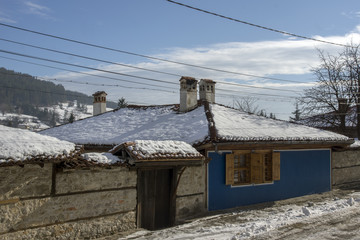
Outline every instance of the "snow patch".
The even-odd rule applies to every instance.
[[[92,161],[103,164],[113,164],[119,162],[123,162],[123,160],[118,158],[118,157],[113,155],[113,154],[105,152],[106,153],[98,153],[93,152],[89,153],[85,153],[81,155],[82,157],[88,161]]]
[[[75,144],[66,141],[62,141],[54,137],[40,135],[40,134],[21,129],[11,128],[4,126],[0,125],[0,162],[6,162],[10,160],[21,161],[33,158],[34,157],[41,157],[46,156],[57,157],[63,155],[67,156],[71,152],[75,150]]]

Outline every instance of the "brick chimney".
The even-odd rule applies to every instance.
[[[98,91],[93,94],[94,98],[93,105],[93,114],[94,116],[106,112],[106,96],[107,96],[106,92],[102,91]]]
[[[194,78],[190,77],[186,77],[182,76],[180,80],[180,112],[186,112],[196,108],[197,104],[197,80]]]
[[[200,100],[209,102],[210,103],[215,103],[215,84],[217,83],[212,80],[208,79],[201,79],[199,83],[199,90]]]

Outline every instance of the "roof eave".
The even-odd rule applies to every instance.
[[[324,147],[328,148],[337,147],[346,147],[354,143],[354,139],[347,140],[322,140],[324,141],[319,140],[315,141],[315,140],[302,141],[298,140],[286,140],[264,141],[223,141],[225,140],[219,141],[210,141],[204,144],[196,146],[196,149],[200,150],[207,149],[215,147],[228,146],[234,145],[241,146],[250,146],[254,147],[255,146],[262,147],[267,145],[273,147],[282,147],[286,146],[286,148],[291,148],[293,145],[293,148],[309,148]]]

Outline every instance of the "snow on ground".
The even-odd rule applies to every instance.
[[[38,156],[51,156],[56,157],[59,155],[66,155],[70,154],[70,152],[75,150],[75,145],[72,143],[66,141],[62,141],[53,137],[40,135],[40,134],[21,129],[14,128],[10,128],[5,126],[0,125],[0,163],[8,161],[10,159],[17,161],[20,161],[32,158]]]
[[[204,113],[204,108],[200,107],[190,112],[179,114],[177,111],[173,110],[173,106],[161,106],[157,107],[137,108],[123,108],[113,112],[108,112],[94,117],[88,118],[69,124],[42,131],[41,134],[53,136],[63,140],[74,142],[80,144],[119,144],[130,141],[139,140],[167,140],[184,141],[188,143],[192,143],[198,141],[202,141],[208,134],[208,125],[206,117]]]
[[[321,194],[315,195],[320,198],[313,201],[311,196],[307,196],[293,199],[276,202],[273,206],[256,206],[234,210],[230,212],[217,214],[197,219],[185,224],[166,229],[154,231],[140,230],[124,237],[111,239],[211,239],[222,240],[229,239],[233,240],[242,239],[283,239],[283,236],[293,239],[325,239],[318,236],[326,237],[326,239],[340,239],[333,236],[344,236],[341,229],[348,227],[350,230],[356,226],[353,232],[348,232],[348,237],[360,233],[360,192],[355,192],[348,194],[339,193],[338,196],[333,197],[331,192],[325,194],[324,200]],[[347,220],[355,211],[359,220],[354,220],[352,225],[336,227],[329,225],[329,221],[333,223],[340,219]],[[319,229],[323,228],[321,233],[317,232],[317,224]],[[350,239],[360,239],[359,234],[357,237]]]
[[[298,141],[311,140],[315,141],[332,140],[341,140],[339,141],[349,140],[349,137],[331,132],[291,123],[286,121],[276,120],[249,114],[233,109],[215,104],[210,104],[211,110],[215,124],[219,137],[223,138],[230,141],[256,141],[277,140]]]
[[[81,108],[78,107],[78,105],[77,101],[73,101],[75,102],[66,102],[57,104],[46,108],[53,110],[59,115],[61,122],[67,122],[72,112],[76,120],[78,120],[93,116],[93,105],[81,105]],[[110,111],[114,109],[111,108],[106,108],[106,111]]]
[[[37,131],[42,130],[49,128],[49,126],[41,122],[37,117],[29,115],[13,113],[6,113],[2,115],[0,115],[0,122],[4,122],[6,124],[7,120],[8,121],[12,122],[15,119],[19,120],[18,121],[18,126],[19,128],[28,129],[33,131]]]

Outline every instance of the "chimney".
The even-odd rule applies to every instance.
[[[215,103],[215,84],[217,83],[212,80],[208,79],[201,79],[199,83],[199,90],[200,100],[202,101],[206,101],[210,103]]]
[[[185,112],[194,109],[197,105],[197,80],[194,78],[190,77],[186,77],[182,76],[180,80],[180,112]]]
[[[94,98],[93,105],[93,115],[95,116],[100,114],[106,112],[106,92],[102,91],[98,91],[93,94]]]

